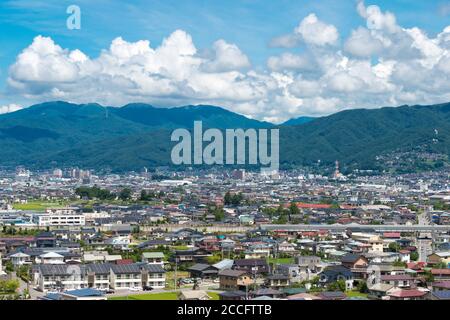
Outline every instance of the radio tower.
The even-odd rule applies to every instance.
[[[341,174],[339,170],[339,161],[337,160],[336,159],[335,166],[334,178],[337,179],[341,177]]]

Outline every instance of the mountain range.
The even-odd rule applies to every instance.
[[[145,167],[170,165],[170,152],[174,143],[170,141],[170,134],[174,128],[192,128],[194,120],[203,120],[203,127],[218,128],[280,128],[280,162],[282,167],[314,166],[319,163],[323,166],[332,166],[335,160],[339,160],[344,169],[383,169],[384,163],[379,159],[388,159],[388,154],[412,151],[428,154],[450,155],[450,103],[426,106],[407,106],[349,110],[318,118],[303,117],[278,125],[247,118],[220,107],[203,105],[168,108],[158,108],[145,104],[129,104],[119,108],[102,106],[98,104],[84,104],[80,105],[59,101],[35,105],[12,113],[0,115],[0,166],[11,167],[22,165],[34,168],[43,168],[76,166],[95,169],[109,168],[115,171],[139,170]]]

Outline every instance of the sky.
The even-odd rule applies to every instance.
[[[196,104],[218,105],[252,118],[278,123],[294,117],[327,115],[346,109],[450,102],[450,1],[359,0],[280,0],[276,1],[258,0],[165,0],[157,1],[69,0],[1,0],[0,5],[0,113],[12,112],[45,101],[61,100],[79,103],[93,102],[118,107],[133,102],[143,102],[162,107]],[[70,15],[66,11],[71,4],[80,7],[80,29],[68,29],[66,23]]]

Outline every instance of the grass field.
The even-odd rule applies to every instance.
[[[175,275],[174,271],[168,271],[170,272],[166,272],[166,289],[170,289],[172,290],[176,288],[174,287],[175,283],[174,281]],[[178,271],[177,274],[177,279],[180,279],[189,277],[189,273],[185,271]],[[181,286],[184,287],[192,287],[192,285],[190,286]]]
[[[163,293],[153,293],[143,294],[129,295],[128,297],[124,296],[125,297],[112,297],[107,299],[110,300],[177,300],[177,293],[175,292],[165,292]],[[213,292],[208,292],[208,294],[212,299],[210,300],[219,300],[219,297],[217,293]]]
[[[48,208],[59,208],[63,207],[67,205],[67,203],[60,201],[62,202],[52,202],[42,201],[36,200],[38,201],[28,201],[28,203],[22,204],[18,203],[13,205],[13,208],[19,210],[25,210],[40,211],[44,211]]]
[[[349,297],[356,297],[367,298],[367,294],[358,292],[359,291],[346,291],[345,294]]]

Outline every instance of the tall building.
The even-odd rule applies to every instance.
[[[245,169],[240,169],[238,170],[234,170],[232,174],[233,179],[241,180],[245,180]]]

